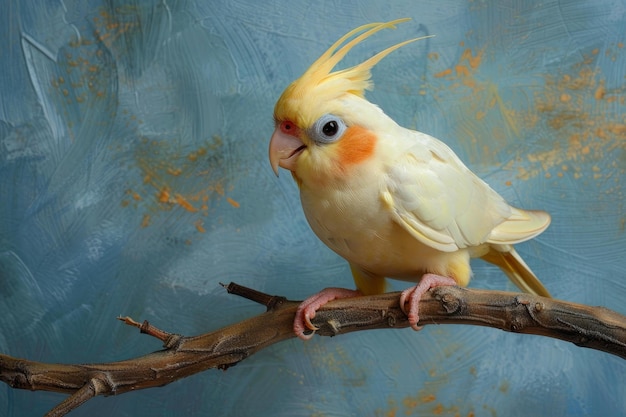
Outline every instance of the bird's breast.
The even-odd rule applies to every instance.
[[[383,202],[376,186],[376,179],[364,181],[349,187],[329,189],[317,192],[306,187],[301,187],[301,200],[305,215],[313,231],[328,247],[353,264],[378,275],[401,279],[416,280],[425,272],[432,272],[431,263],[444,254],[418,241],[393,220],[388,208]]]

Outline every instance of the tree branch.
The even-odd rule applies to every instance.
[[[115,395],[135,390],[161,386],[210,368],[227,369],[266,347],[295,336],[292,327],[294,315],[299,302],[287,300],[283,297],[269,295],[232,283],[224,287],[227,291],[265,305],[267,312],[216,331],[197,336],[187,337],[163,331],[146,322],[140,324],[129,317],[119,319],[162,341],[164,349],[138,358],[110,363],[69,365],[41,363],[0,354],[0,380],[15,388],[22,389],[52,391],[71,394],[68,398],[48,413],[47,416],[63,416],[96,395]],[[439,324],[467,324],[492,327],[514,332],[547,336],[571,342],[579,346],[600,350],[626,359],[626,317],[603,307],[591,307],[532,295],[451,287],[437,287],[426,293],[420,303],[420,325]],[[410,327],[399,305],[399,293],[387,293],[381,295],[344,299],[331,302],[320,309],[312,321],[319,328],[317,335],[330,336],[362,330]]]

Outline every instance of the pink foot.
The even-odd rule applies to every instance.
[[[419,311],[419,302],[423,294],[430,289],[439,286],[454,286],[458,285],[454,279],[433,274],[424,274],[417,285],[402,291],[400,299],[400,305],[402,309],[408,317],[409,323],[414,330],[421,330],[422,326],[417,326],[419,319],[418,309]],[[408,309],[404,306],[407,299],[409,304]]]
[[[307,340],[311,339],[317,329],[310,320],[315,317],[316,311],[325,304],[335,299],[356,297],[362,295],[359,291],[340,288],[327,288],[309,297],[300,304],[297,310],[293,327],[295,333],[300,339]],[[305,335],[304,331],[308,329],[313,331]]]

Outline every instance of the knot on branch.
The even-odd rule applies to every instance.
[[[442,307],[448,315],[455,315],[462,314],[465,309],[466,311],[462,293],[459,292],[464,290],[458,287],[446,286],[440,286],[442,287],[437,287],[432,290],[434,298],[440,302]]]
[[[264,305],[269,311],[259,315],[212,332],[196,336],[183,336],[158,329],[146,321],[140,323],[128,317],[118,317],[122,321],[163,342],[165,349],[137,358],[117,362],[82,365],[45,364],[0,354],[0,380],[15,388],[51,391],[72,394],[45,416],[56,417],[64,415],[97,395],[105,396],[164,385],[210,368],[227,369],[269,345],[295,337],[293,330],[293,320],[300,302],[266,294],[231,283],[225,286],[230,293],[241,295]],[[425,293],[420,302],[420,324],[469,324],[492,327],[508,331],[549,336],[626,358],[626,317],[605,308],[597,308],[531,295],[443,286],[435,288]],[[360,330],[409,327],[408,320],[399,305],[400,292],[335,300],[323,306],[311,321],[319,328],[317,335],[331,336]]]
[[[388,327],[392,328],[403,324],[408,321],[406,315],[400,310],[393,309],[395,310],[391,310],[383,311],[383,316],[386,317],[386,322]]]
[[[6,371],[2,373],[1,380],[13,388],[35,390],[31,381],[31,373],[28,364],[27,364],[20,360],[9,360],[13,358],[0,358],[0,367]]]
[[[522,332],[525,328],[541,325],[541,314],[547,306],[541,300],[537,300],[536,296],[525,294],[520,294],[515,297],[515,303],[511,310],[512,317],[511,320],[510,330],[514,332]]]

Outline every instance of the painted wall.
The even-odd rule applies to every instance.
[[[101,362],[128,358],[160,349],[159,343],[114,320],[118,314],[149,320],[164,329],[190,335],[210,331],[261,312],[261,307],[228,295],[217,283],[233,281],[272,293],[301,299],[328,285],[353,286],[346,263],[317,241],[305,222],[291,176],[273,177],[267,158],[273,106],[280,92],[338,37],[359,24],[408,16],[414,21],[380,34],[352,52],[345,65],[357,63],[384,47],[425,33],[437,36],[395,52],[372,71],[377,88],[367,96],[400,123],[441,138],[513,205],[549,210],[554,222],[542,236],[517,248],[557,298],[593,305],[602,305],[626,314],[626,250],[624,192],[626,161],[626,5],[620,1],[397,1],[393,2],[205,1],[3,0],[0,9],[0,352],[46,362]],[[495,415],[500,416],[619,415],[626,408],[624,360],[550,339],[463,326],[429,326],[419,334],[409,331],[364,332],[330,339],[294,340],[271,347],[226,372],[210,371],[162,388],[89,401],[72,416],[205,416],[292,416]],[[0,385],[0,415],[39,416],[63,399],[62,395],[11,390]],[[474,287],[514,290],[498,269],[476,261]]]

